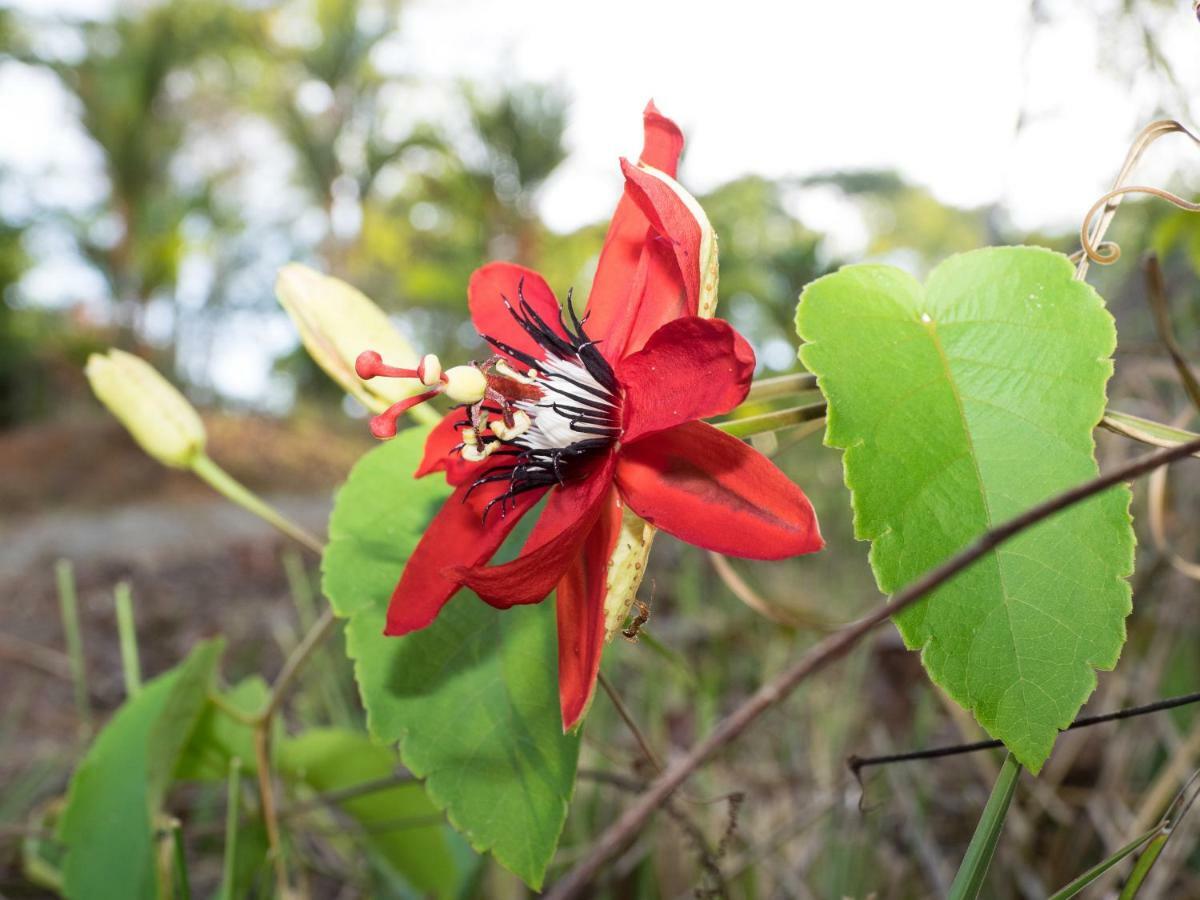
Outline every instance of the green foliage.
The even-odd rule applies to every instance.
[[[924,288],[904,272],[884,266],[851,266],[806,288],[797,313],[803,363],[816,373],[829,403],[828,445],[844,449],[845,480],[853,493],[856,535],[872,541],[871,560],[880,589],[890,594],[969,544],[977,536],[1050,496],[1097,475],[1091,432],[1103,413],[1115,334],[1111,318],[1093,289],[1072,279],[1072,266],[1064,256],[1032,247],[979,250],[949,259],[935,270]],[[1093,668],[1112,669],[1123,645],[1134,539],[1128,513],[1129,491],[1121,487],[1078,505],[1013,538],[896,619],[907,646],[920,649],[929,675],[1034,772],[1041,768],[1059,729],[1067,726],[1096,684]]]
[[[403,763],[425,782],[428,795],[478,851],[487,851],[535,888],[540,886],[562,829],[574,780],[580,738],[562,735],[557,690],[554,613],[551,602],[500,612],[467,595],[451,601],[431,627],[400,639],[382,635],[388,598],[427,521],[450,493],[439,477],[412,480],[426,432],[412,429],[362,458],[339,494],[330,523],[330,544],[323,563],[325,592],[339,615],[348,618],[347,642],[372,734],[383,740],[398,742]]]
[[[159,897],[159,877],[155,859],[159,812],[173,771],[185,745],[204,708],[223,643],[217,640],[200,644],[181,665],[148,683],[134,698],[126,702],[95,741],[73,776],[57,835],[68,849],[63,866],[64,893],[73,898],[128,900]]]
[[[426,796],[424,788],[418,782],[401,783],[342,801],[339,806],[362,828],[366,843],[387,863],[391,882],[397,874],[422,893],[452,897],[458,884],[455,861],[447,842],[447,831],[437,810]],[[365,784],[394,775],[398,761],[394,752],[356,731],[333,729],[312,729],[281,744],[279,752],[281,771],[323,793]]]
[[[252,726],[234,718],[213,702],[209,702],[203,710],[179,759],[175,775],[178,780],[223,781],[227,778],[231,760],[237,757],[244,771],[255,771],[255,761]],[[269,686],[260,676],[252,676],[240,682],[220,697],[224,705],[248,716],[253,716],[264,708],[269,696]]]
[[[113,298],[119,302],[144,302],[173,289],[185,248],[182,222],[187,213],[208,208],[207,187],[203,182],[185,187],[170,172],[192,119],[181,96],[171,96],[170,76],[219,53],[228,56],[251,41],[257,26],[257,18],[233,5],[209,0],[171,0],[151,5],[139,12],[122,12],[109,21],[89,22],[78,29],[86,50],[78,59],[49,55],[33,59],[52,69],[79,103],[82,125],[101,153],[111,193],[105,211],[115,217],[120,233],[114,238],[95,238],[86,222],[77,229],[82,252],[108,281]]]
[[[784,338],[791,345],[795,298],[803,286],[830,269],[823,259],[820,236],[808,228],[785,208],[782,183],[755,176],[748,176],[722,185],[699,199],[720,238],[720,278],[721,300],[717,315],[729,319],[758,346],[773,338]]]

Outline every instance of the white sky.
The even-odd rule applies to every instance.
[[[569,229],[607,216],[620,189],[616,156],[636,154],[640,144],[640,110],[650,97],[685,129],[689,148],[681,178],[698,193],[743,174],[800,176],[833,169],[893,168],[949,203],[964,206],[1001,202],[1021,229],[1070,228],[1109,184],[1133,135],[1153,112],[1162,84],[1150,71],[1115,78],[1105,67],[1107,13],[1119,0],[1041,0],[1056,24],[1029,31],[1029,0],[791,0],[738,0],[731,2],[612,0],[596,5],[547,0],[408,0],[398,40],[381,48],[380,62],[431,88],[400,116],[437,115],[448,87],[462,81],[550,81],[565,85],[573,99],[568,137],[571,157],[542,191],[542,211],[552,228]],[[71,104],[48,76],[13,67],[0,73],[0,166],[23,175],[55,173],[38,191],[96,192],[97,160],[72,123]],[[1180,96],[1200,97],[1200,28],[1189,0],[1161,9],[1141,4],[1182,86]],[[1199,187],[1200,154],[1178,137],[1153,149],[1141,177],[1155,183],[1183,171]],[[101,15],[121,0],[17,0],[10,4],[41,15]],[[837,229],[837,204],[797,210],[806,225]],[[269,366],[255,346],[263,376],[242,383],[247,395],[259,394]],[[1115,52],[1140,59],[1135,34]],[[1188,123],[1188,111],[1173,105],[1166,111]],[[71,283],[85,283],[85,272],[71,272]],[[1023,110],[1027,124],[1018,134],[1016,125]]]
[[[1027,44],[1030,4],[1024,0],[819,0],[738,0],[734,3],[615,0],[587,6],[554,0],[462,1],[424,0],[407,7],[403,44],[408,69],[430,78],[513,76],[566,83],[576,101],[569,134],[572,156],[545,191],[544,211],[552,226],[564,228],[601,217],[611,207],[615,180],[612,156],[637,152],[640,107],[650,96],[684,127],[690,145],[683,178],[698,192],[747,172],[778,176],[860,167],[894,168],[954,205],[1004,202],[1022,227],[1073,225],[1113,176],[1131,137],[1154,104],[1156,82],[1150,74],[1131,83],[1104,75],[1099,38],[1110,2],[1046,2],[1063,21]],[[1188,0],[1179,0],[1156,30],[1183,86],[1200,95],[1200,28]],[[1146,171],[1168,172],[1190,151],[1180,143],[1154,152],[1163,162]],[[1017,140],[1015,125],[1023,108],[1030,123]]]

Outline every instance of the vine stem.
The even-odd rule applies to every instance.
[[[977,541],[909,585],[868,616],[822,640],[730,713],[704,738],[676,760],[650,784],[644,793],[595,841],[589,854],[547,893],[548,900],[566,900],[580,896],[606,865],[632,840],[658,808],[709,758],[741,735],[759,717],[787,697],[791,692],[810,676],[844,656],[871,631],[940,586],[1015,535],[1056,514],[1118,484],[1140,476],[1200,450],[1200,438],[1169,449],[1142,456],[1110,472],[1053,497],[982,535]]]
[[[278,813],[275,803],[270,741],[270,723],[268,719],[265,726],[261,723],[254,728],[253,741],[258,779],[261,810],[271,859],[275,875],[277,895],[283,900],[291,896],[289,880],[280,835]]]
[[[754,381],[751,385],[748,393],[743,403],[757,403],[817,389],[817,381],[816,376],[810,373],[794,373]]]
[[[847,759],[847,766],[853,775],[861,781],[861,773],[863,769],[897,763],[935,759],[1003,747],[1003,742],[998,740],[982,740],[971,742],[899,753],[867,757],[852,756]],[[1200,703],[1200,691],[1194,693],[1168,698],[1151,703],[1127,708],[1108,713],[1080,717],[1074,720],[1064,731],[1070,731],[1141,716]]]
[[[717,423],[715,427],[734,437],[744,438],[759,434],[778,431],[789,427],[824,418],[826,414],[827,404],[823,401],[814,403],[742,418],[731,419]]]

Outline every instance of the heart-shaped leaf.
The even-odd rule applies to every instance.
[[[427,524],[450,493],[440,476],[413,480],[426,432],[414,428],[370,452],[357,464],[337,498],[329,528],[330,544],[323,562],[323,587],[337,614],[349,619],[345,636],[372,733],[380,739],[398,742],[402,762],[425,782],[428,795],[478,851],[487,851],[536,889],[557,846],[572,791],[579,748],[579,736],[562,734],[557,688],[556,633],[552,602],[499,612],[465,592],[449,603],[430,627],[402,638],[383,636],[387,602],[403,568]]]
[[[898,269],[876,265],[849,266],[806,287],[796,317],[803,363],[816,374],[829,404],[826,444],[844,449],[845,481],[853,493],[857,537],[872,540],[871,561],[880,589],[890,594],[955,553],[990,528],[1097,473],[1092,432],[1103,413],[1116,331],[1100,297],[1087,285],[1073,280],[1073,267],[1065,256],[1034,247],[989,248],[949,258],[932,273],[925,287]],[[909,648],[920,648],[929,675],[1035,772],[1047,758],[1058,730],[1067,726],[1096,685],[1094,670],[1114,667],[1124,641],[1134,543],[1127,487],[1105,492],[1021,533],[901,615],[896,622]]]

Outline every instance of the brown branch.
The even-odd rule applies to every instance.
[[[595,841],[592,851],[547,893],[548,900],[566,900],[580,896],[605,866],[632,840],[658,808],[710,757],[740,736],[758,718],[789,695],[805,679],[848,653],[863,637],[896,614],[909,607],[1015,535],[1056,514],[1118,484],[1140,476],[1200,450],[1200,438],[1170,449],[1149,454],[1052,498],[982,535],[975,543],[909,585],[872,614],[819,642],[786,670],[767,683],[719,723],[709,735],[672,763],[624,814]]]

